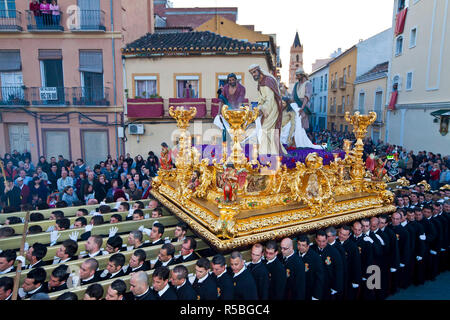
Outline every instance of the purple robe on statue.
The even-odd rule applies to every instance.
[[[240,83],[236,83],[236,90],[234,94],[232,96],[229,91],[231,85],[227,84],[223,87],[223,96],[228,100],[230,108],[238,108],[243,102],[245,98],[246,90],[244,86],[243,87]]]

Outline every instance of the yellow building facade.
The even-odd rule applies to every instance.
[[[332,61],[329,66],[328,107],[328,116],[327,127],[329,130],[348,131],[351,129],[345,120],[345,112],[348,111],[352,113],[355,88],[354,82],[356,77],[357,47],[353,46]]]

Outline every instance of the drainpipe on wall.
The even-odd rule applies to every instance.
[[[113,0],[110,0],[110,4],[111,26],[112,51],[113,71],[113,85],[114,101],[114,105],[116,109],[115,114],[115,127],[116,147],[116,151],[117,159],[119,156],[119,149],[117,123],[117,94],[116,89],[117,91],[116,82],[116,78],[115,57],[115,49],[114,28],[114,20],[113,13],[114,15],[113,6]]]

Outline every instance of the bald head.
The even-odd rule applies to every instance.
[[[359,237],[361,235],[362,231],[362,226],[360,222],[359,221],[355,221],[352,226],[352,228],[353,234],[357,237]]]
[[[283,257],[287,257],[291,255],[293,252],[293,243],[292,239],[288,238],[286,238],[281,241],[281,250]]]
[[[402,217],[400,213],[396,212],[394,213],[393,213],[391,218],[392,222],[392,225],[395,226],[399,225],[401,222]]]
[[[132,273],[130,280],[130,289],[135,296],[139,296],[143,294],[147,291],[149,287],[148,282],[148,276],[145,271],[140,271],[136,273]]]
[[[370,220],[370,227],[371,231],[376,231],[379,227],[379,219],[376,217],[372,217]]]

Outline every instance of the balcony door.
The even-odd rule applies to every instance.
[[[100,25],[101,20],[100,17],[100,0],[78,0],[78,5],[80,12],[80,29],[97,29]]]
[[[63,73],[62,54],[62,50],[43,50],[43,49],[39,51],[39,56],[41,72],[41,88],[37,94],[40,101],[44,104],[65,104],[64,80]],[[56,91],[52,89],[56,87]],[[48,88],[50,89],[43,89]]]
[[[15,0],[0,0],[0,18],[16,18],[16,7]]]
[[[81,96],[84,104],[89,105],[96,105],[100,103],[104,98],[103,75],[103,67],[102,50],[80,50],[80,63],[81,83],[82,89]]]

